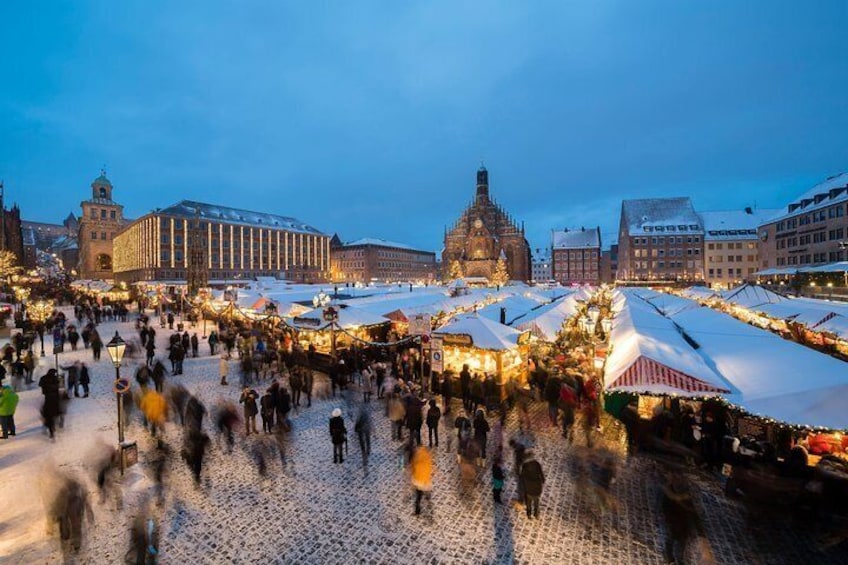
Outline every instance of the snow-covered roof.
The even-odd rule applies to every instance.
[[[690,299],[684,298],[668,293],[658,293],[658,294],[646,300],[666,316],[670,316],[689,309],[699,307],[698,303]]]
[[[848,413],[845,409],[845,399],[848,394],[848,373],[844,362],[735,319],[725,314],[706,308],[697,308],[681,312],[671,317],[699,346],[698,352],[732,385],[738,396],[730,401],[753,414],[769,417],[785,423],[848,430]]]
[[[838,273],[843,273],[848,272],[848,261],[841,261],[813,267],[800,268],[798,271],[803,272],[815,272]]]
[[[343,307],[336,307],[338,314],[337,326],[345,330],[354,329],[360,327],[367,327],[390,323],[389,319],[382,316],[374,314],[365,310],[349,306]],[[309,329],[324,329],[331,324],[323,319],[324,310],[320,308],[305,313],[292,319],[292,324],[297,327]],[[317,320],[318,324],[298,323],[301,319]]]
[[[531,296],[516,295],[486,306],[478,311],[479,315],[490,319],[494,321],[500,321],[500,312],[501,308],[506,308],[505,319],[507,325],[510,325],[515,319],[540,306],[548,301]]]
[[[718,293],[715,291],[703,286],[691,286],[680,291],[680,295],[689,298],[697,300],[704,300],[717,297]]]
[[[535,336],[545,341],[552,342],[556,339],[565,321],[575,315],[580,305],[578,301],[579,298],[576,293],[531,311],[513,321],[510,325],[518,330],[529,330]]]
[[[616,312],[610,337],[611,351],[607,358],[604,370],[604,387],[609,390],[654,394],[676,394],[686,396],[700,396],[731,393],[733,389],[704,360],[683,337],[673,322],[664,316],[629,289],[614,291],[614,308]]]
[[[833,205],[842,202],[848,201],[848,173],[841,173],[830,177],[813,187],[791,202],[781,214],[771,218],[769,224],[783,219]]]
[[[688,233],[702,233],[703,229],[701,220],[688,197],[676,197],[672,198],[659,198],[624,200],[622,204],[622,220],[627,227],[629,235],[638,235],[657,232],[664,233],[668,232],[675,233],[681,232]]]
[[[157,214],[189,218],[195,218],[198,213],[202,220],[216,220],[222,222],[261,228],[278,229],[300,233],[319,235],[326,235],[315,228],[295,218],[262,212],[257,212],[217,205],[202,203],[194,201],[183,200],[169,207],[159,210]]]
[[[599,228],[594,228],[588,229],[582,228],[578,230],[556,230],[552,231],[552,245],[553,249],[569,249],[601,247],[600,233]]]
[[[784,297],[760,286],[745,284],[742,286],[720,293],[721,299],[728,303],[745,308],[750,308],[768,304],[780,302],[787,299]]]
[[[377,238],[369,238],[365,237],[342,244],[346,247],[359,246],[376,246],[416,251],[424,253],[434,253],[431,251],[427,251],[416,248],[406,244],[386,240]]]
[[[757,228],[780,211],[776,209],[743,210],[711,211],[699,212],[703,222],[704,236],[705,241],[714,240],[729,240],[748,239],[753,240],[757,239]]]
[[[482,349],[495,350],[507,350],[514,349],[518,344],[518,339],[522,332],[489,319],[475,314],[458,316],[436,330],[434,333],[438,335],[468,335],[472,337],[473,347]]]

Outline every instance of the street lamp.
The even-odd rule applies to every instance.
[[[36,323],[41,345],[41,357],[45,357],[44,344],[44,325],[52,313],[53,311],[53,302],[48,300],[40,300],[31,304],[27,310],[27,315],[32,321]]]
[[[312,301],[314,308],[322,308],[327,306],[331,302],[331,297],[325,293],[322,289],[318,294],[313,297]]]
[[[116,371],[116,379],[115,388],[117,400],[119,443],[123,443],[124,439],[123,416],[123,405],[122,398],[124,386],[120,381],[120,368],[126,345],[125,341],[120,337],[117,331],[114,336],[106,346],[107,351]],[[123,454],[121,457],[123,462]]]

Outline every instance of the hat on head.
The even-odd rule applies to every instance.
[[[332,413],[332,417],[337,417],[341,416],[342,412],[341,409],[337,408],[335,409],[334,409]]]

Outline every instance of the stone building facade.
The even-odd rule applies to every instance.
[[[332,282],[397,282],[416,281],[431,283],[436,279],[436,261],[434,252],[421,250],[407,245],[375,238],[364,238],[344,243],[335,235],[331,242],[331,274]]]
[[[598,227],[588,230],[584,228],[577,230],[552,230],[553,279],[563,285],[578,284],[590,284],[597,285],[600,280],[600,268],[601,242],[600,231]]]
[[[531,279],[531,256],[530,247],[525,237],[524,227],[517,224],[489,195],[488,171],[482,166],[477,172],[477,182],[475,198],[467,207],[449,230],[445,231],[442,258],[442,277],[446,280],[451,277],[453,269],[458,266],[462,276],[491,279],[496,270],[498,258],[504,255],[509,278],[513,280],[527,281]]]
[[[848,260],[848,172],[831,177],[813,187],[787,205],[783,212],[760,225],[758,232],[758,250],[760,270],[773,269],[792,270],[799,267],[806,267]]]
[[[13,252],[17,258],[18,265],[30,267],[34,265],[27,265],[27,256],[24,249],[24,242],[20,209],[15,203],[9,210],[5,206],[5,200],[4,185],[0,181],[0,250],[7,250]]]
[[[742,210],[700,212],[704,228],[704,280],[711,288],[720,289],[732,288],[753,277],[754,273],[758,270],[757,227],[765,220],[777,214],[779,210],[746,208]]]
[[[90,199],[81,202],[82,214],[79,220],[78,246],[79,250],[79,278],[84,279],[113,279],[113,239],[125,224],[123,213],[123,206],[113,201],[113,187],[103,170],[100,176],[91,183],[92,195]]]
[[[622,202],[618,243],[619,247],[617,281],[668,281],[695,282],[703,280],[704,229],[701,220],[688,197],[627,200]]]

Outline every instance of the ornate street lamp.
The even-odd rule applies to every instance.
[[[36,325],[40,340],[41,350],[41,357],[45,357],[44,344],[44,325],[52,313],[54,308],[53,302],[48,300],[40,300],[31,304],[30,304],[27,310],[27,315]]]
[[[125,341],[120,337],[117,330],[114,336],[106,346],[107,351],[116,371],[115,389],[117,401],[118,425],[119,443],[123,444],[124,440],[123,413],[123,406],[122,397],[126,388],[120,378],[120,368],[126,345]],[[123,452],[121,455],[121,468],[123,473]]]
[[[325,293],[322,289],[318,294],[313,297],[312,301],[314,308],[322,308],[328,306],[331,300],[331,297]]]
[[[601,323],[602,329],[604,333],[605,336],[609,336],[609,334],[612,328],[612,321],[610,318],[606,318],[601,321]]]

